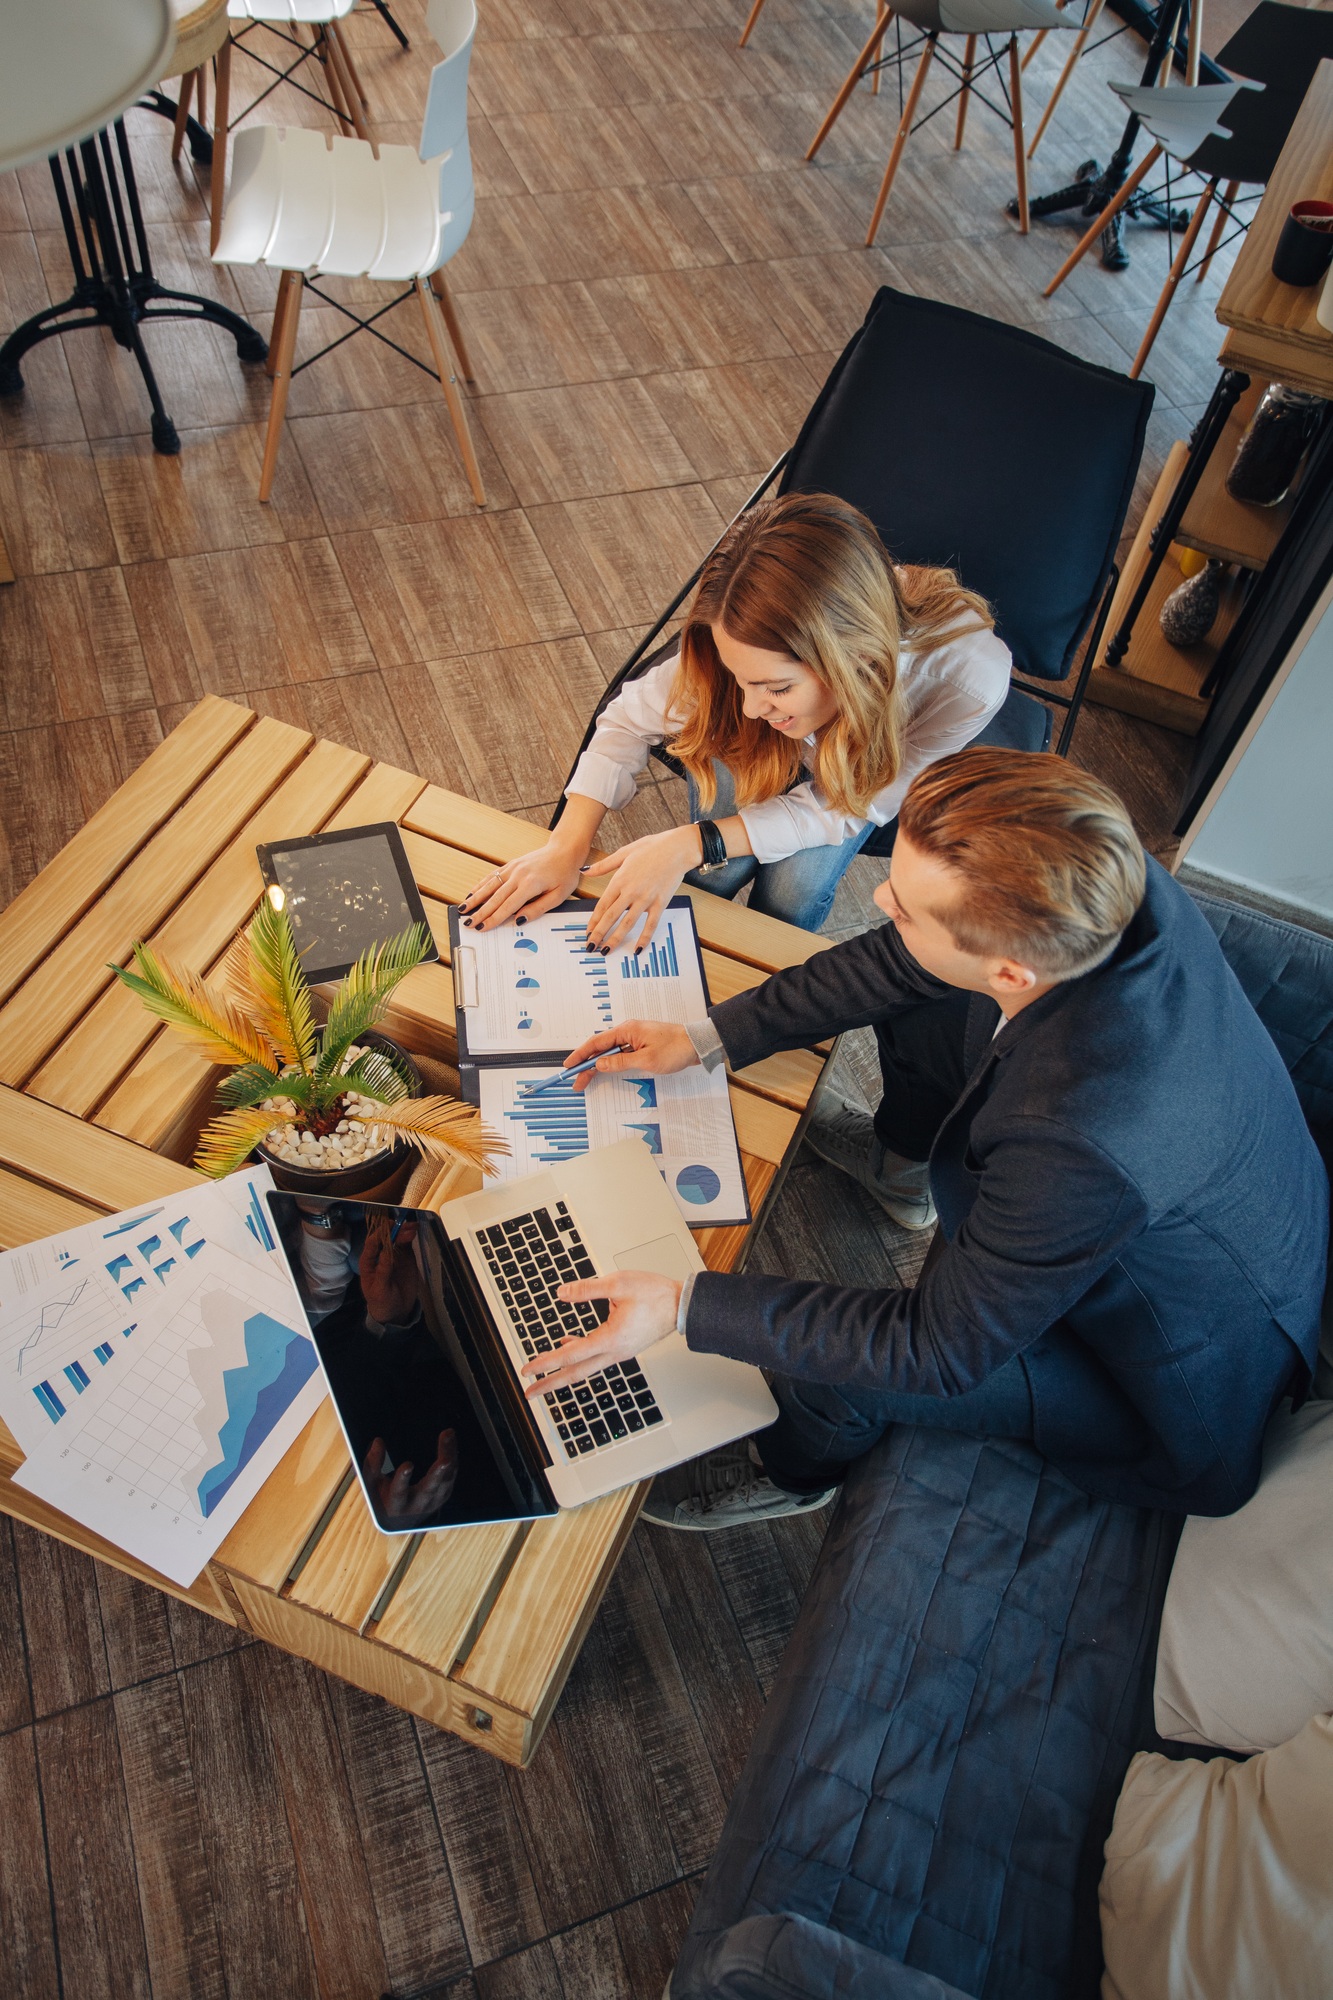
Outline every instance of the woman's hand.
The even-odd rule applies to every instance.
[[[483,879],[461,905],[465,926],[486,930],[518,916],[535,917],[569,898],[579,883],[581,866],[587,847],[561,838],[558,829],[542,846],[505,864]]]
[[[648,943],[670,898],[679,887],[684,875],[700,864],[702,839],[696,826],[689,825],[634,840],[583,871],[583,881],[602,876],[611,877],[590,918],[588,928],[589,945],[603,952],[629,946],[639,924],[637,950]]]
[[[675,1331],[682,1282],[652,1272],[621,1272],[610,1275],[572,1281],[559,1287],[557,1297],[572,1302],[604,1300],[610,1304],[609,1318],[593,1333],[565,1338],[558,1346],[528,1362],[521,1371],[527,1395],[532,1398],[578,1382],[612,1364],[638,1354]]]

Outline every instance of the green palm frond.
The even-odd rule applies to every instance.
[[[427,927],[418,923],[378,947],[367,950],[346,975],[333,998],[324,1030],[318,1069],[321,1076],[336,1068],[350,1046],[380,1018],[395,987],[425,956],[431,945]]]
[[[260,1110],[255,1108],[233,1109],[212,1120],[202,1132],[194,1163],[208,1177],[222,1178],[238,1170],[269,1131],[279,1125],[292,1122],[296,1115],[296,1107],[285,1105],[277,1110]]]
[[[138,995],[151,1012],[171,1026],[192,1050],[214,1064],[260,1064],[277,1067],[274,1050],[265,1037],[227,995],[210,989],[196,974],[168,964],[141,941],[132,950],[136,971],[113,965],[110,969],[123,984]]]
[[[445,1164],[455,1159],[482,1168],[492,1157],[510,1152],[509,1144],[484,1125],[475,1109],[453,1098],[437,1095],[405,1100],[377,1107],[374,1113],[362,1117],[349,1113],[354,1122],[377,1127],[387,1134],[400,1134],[427,1157]]]
[[[293,1080],[284,1079],[276,1069],[260,1063],[249,1063],[236,1070],[219,1085],[217,1093],[218,1102],[225,1110],[249,1108],[280,1092],[286,1095],[293,1095],[283,1087]]]
[[[301,962],[289,917],[264,896],[247,930],[228,957],[226,971],[244,1005],[284,1061],[309,1072],[318,1047],[318,1034],[309,987]]]
[[[363,1051],[357,1059],[337,1080],[338,1088],[353,1091],[388,1104],[409,1096],[412,1085],[404,1063],[389,1051],[372,1048]]]

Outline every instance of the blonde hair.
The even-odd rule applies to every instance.
[[[871,799],[896,778],[902,762],[902,725],[898,675],[902,650],[925,654],[966,629],[990,629],[995,621],[984,599],[962,588],[952,570],[893,566],[873,524],[856,508],[832,495],[794,493],[753,507],[733,525],[705,565],[684,629],[669,710],[684,719],[669,748],[692,775],[705,808],[716,799],[715,758],[731,769],[739,805],[757,803],[785,792],[800,776],[806,747],[743,713],[743,692],[718,655],[711,628],[718,623],[737,642],[792,657],[815,674],[833,694],[838,712],[818,737],[813,757],[815,782],[833,808],[864,817]]]
[[[1009,957],[1053,978],[1074,978],[1093,970],[1110,956],[1143,900],[1146,883],[1145,855],[1122,801],[1106,784],[1055,755],[975,746],[941,759],[913,780],[900,809],[899,829],[910,844],[956,872],[964,885],[950,908],[933,912],[963,951]]]

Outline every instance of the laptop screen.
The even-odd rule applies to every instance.
[[[544,1483],[529,1467],[486,1368],[447,1268],[448,1242],[431,1214],[346,1200],[329,1201],[276,1192],[267,1196],[359,1479],[378,1528],[394,1534],[532,1517],[556,1511]]]

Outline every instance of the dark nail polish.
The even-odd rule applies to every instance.
[[[600,955],[605,956],[609,955],[610,947],[605,945],[598,947]]]
[[[469,928],[473,927],[473,920],[469,917],[462,918],[463,926]]]
[[[520,914],[515,917],[516,924],[520,926],[526,923],[527,919],[524,915]]]

